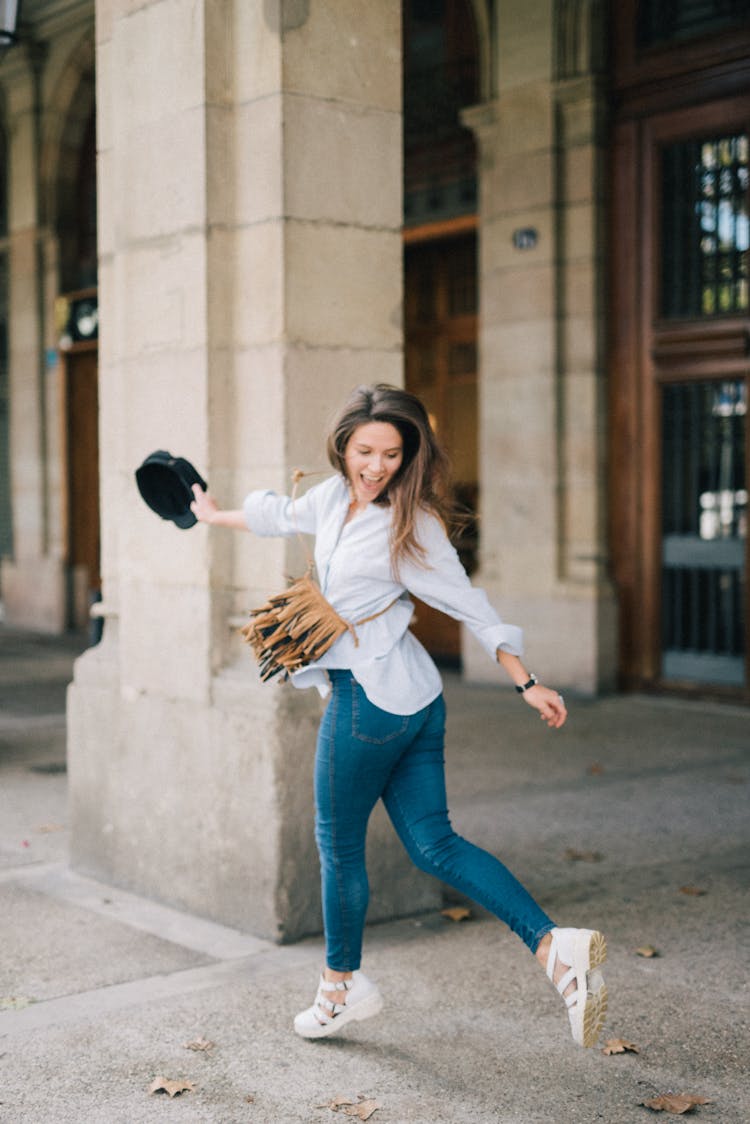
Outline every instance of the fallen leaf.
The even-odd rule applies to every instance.
[[[34,829],[39,833],[44,834],[57,832],[65,830],[64,825],[53,823],[46,824],[43,824]]]
[[[0,997],[0,1010],[18,1010],[26,1008],[34,1002],[33,999],[23,996],[9,996],[5,997]]]
[[[693,885],[688,885],[680,887],[681,893],[691,896],[703,896],[708,892],[704,889]]]
[[[636,1045],[621,1038],[615,1038],[606,1040],[602,1053],[607,1056],[628,1052],[639,1053],[640,1051]]]
[[[635,951],[638,956],[645,958],[655,958],[660,956],[659,951],[653,946],[649,945],[645,945],[637,948]]]
[[[195,1087],[194,1083],[190,1081],[171,1080],[162,1076],[158,1076],[153,1081],[148,1091],[150,1095],[161,1092],[165,1092],[169,1095],[170,1099],[186,1091],[193,1091]]]
[[[441,915],[456,922],[472,918],[471,910],[462,906],[455,906],[441,910]]]
[[[697,1105],[703,1105],[711,1103],[708,1099],[698,1096],[668,1093],[658,1095],[650,1101],[641,1102],[642,1105],[656,1111],[666,1111],[673,1114],[683,1114],[689,1112]]]
[[[247,1094],[244,1099],[246,1103],[254,1103],[255,1101],[255,1094]]]
[[[192,1041],[183,1044],[184,1048],[199,1052],[207,1052],[213,1049],[215,1045],[215,1043],[200,1037]]]
[[[319,1108],[327,1108],[335,1112],[341,1112],[346,1115],[366,1121],[382,1106],[379,1102],[372,1098],[366,1098],[359,1093],[356,1103],[346,1096],[338,1095],[329,1102],[315,1106]]]
[[[584,851],[573,848],[567,848],[564,854],[565,859],[569,861],[598,862],[602,860],[603,856],[600,852],[594,851]]]
[[[603,766],[600,763],[596,762],[589,765],[586,771],[588,775],[596,776],[597,775],[602,775],[605,771]]]

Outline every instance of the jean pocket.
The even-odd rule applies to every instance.
[[[408,730],[409,716],[393,714],[378,707],[370,702],[361,686],[353,679],[352,684],[352,736],[363,742],[374,744],[383,744],[401,736]]]

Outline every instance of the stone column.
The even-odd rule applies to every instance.
[[[54,361],[48,365],[45,344],[46,281],[50,262],[54,263],[54,242],[40,226],[41,211],[39,165],[42,112],[41,83],[44,55],[40,48],[28,49],[20,47],[10,53],[3,70],[8,130],[9,267],[11,280],[9,295],[9,431],[11,506],[13,521],[13,556],[2,560],[2,595],[7,622],[13,626],[57,633],[65,629],[66,589],[57,497],[60,431],[60,402]]]
[[[481,571],[477,577],[506,619],[525,627],[528,664],[547,682],[593,694],[613,681],[615,654],[614,601],[608,580],[605,523],[603,290],[601,173],[601,141],[596,128],[600,103],[591,79],[559,80],[556,49],[561,23],[558,7],[547,0],[509,0],[499,8],[498,49],[500,84],[497,98],[464,114],[478,137],[480,152],[480,389]],[[464,666],[471,679],[497,678],[469,636],[464,637]],[[576,4],[579,19],[587,5]]]
[[[68,705],[73,861],[77,867],[145,894],[272,939],[291,939],[320,928],[318,876],[312,826],[312,761],[320,700],[289,686],[261,685],[249,650],[236,639],[236,623],[300,564],[297,544],[200,527],[183,532],[159,520],[140,502],[132,473],[145,454],[161,446],[192,459],[224,506],[239,506],[247,489],[262,486],[288,490],[292,468],[325,469],[322,432],[343,394],[359,382],[402,378],[400,5],[337,0],[324,4],[220,0],[101,1],[97,6],[100,239],[100,347],[104,640],[78,662]],[[373,918],[435,905],[437,888],[409,867],[385,821],[378,819],[373,832]]]

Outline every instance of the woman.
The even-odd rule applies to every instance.
[[[438,669],[408,627],[414,610],[408,593],[464,622],[512,680],[523,699],[554,730],[564,725],[567,714],[562,696],[538,682],[521,661],[521,630],[502,622],[481,590],[472,586],[445,531],[450,509],[446,458],[437,443],[421,401],[401,389],[384,384],[357,388],[343,407],[328,436],[328,457],[336,473],[295,501],[268,491],[250,492],[241,511],[223,511],[197,484],[192,510],[199,521],[268,535],[315,534],[315,565],[323,594],[345,620],[362,623],[339,638],[321,660],[293,674],[294,686],[315,686],[330,699],[320,726],[315,765],[316,838],[321,864],[326,961],[314,1004],[295,1018],[295,1031],[306,1038],[329,1037],[350,1022],[375,1015],[383,1008],[379,989],[360,970],[362,936],[368,900],[365,845],[367,819],[380,798],[414,864],[474,899],[509,925],[527,945],[567,1003],[574,1041],[588,1047],[596,1042],[606,1012],[606,990],[599,968],[607,955],[603,935],[586,929],[559,929],[501,862],[454,833],[448,818],[444,773],[445,711]]]

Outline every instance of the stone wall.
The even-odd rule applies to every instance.
[[[613,685],[615,669],[616,635],[614,598],[609,580],[605,519],[606,444],[604,322],[604,271],[602,173],[604,139],[599,125],[605,100],[588,63],[584,74],[559,75],[560,46],[555,37],[563,28],[571,42],[581,42],[553,9],[563,6],[536,0],[501,4],[498,19],[498,87],[496,99],[466,112],[465,121],[474,129],[480,148],[480,409],[481,567],[475,581],[485,586],[504,617],[525,627],[527,660],[544,681],[590,694]],[[496,679],[496,674],[469,635],[464,637],[464,665],[471,679]],[[593,5],[577,4],[576,17],[587,27]]]
[[[146,454],[159,446],[193,459],[224,506],[237,507],[252,486],[288,489],[292,468],[325,469],[322,440],[328,418],[344,394],[359,382],[402,379],[400,10],[398,3],[250,4],[165,0],[97,7],[97,88],[100,176],[100,347],[104,640],[79,660],[69,698],[69,764],[74,864],[102,878],[273,939],[289,939],[320,928],[317,860],[313,841],[311,772],[319,699],[290,687],[261,686],[249,652],[236,641],[236,621],[299,565],[298,545],[197,526],[186,533],[156,519],[136,495],[132,472]],[[439,888],[410,867],[389,826],[378,814],[371,840],[374,919],[436,905]]]

